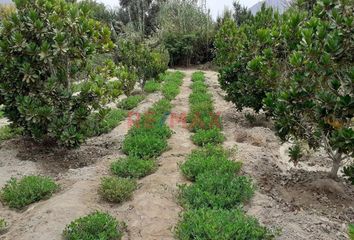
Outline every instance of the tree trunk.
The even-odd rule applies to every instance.
[[[337,178],[338,171],[340,167],[342,159],[342,154],[340,153],[336,153],[335,155],[334,153],[333,160],[332,158],[333,162],[333,163],[331,171],[329,175],[330,178],[335,179]]]

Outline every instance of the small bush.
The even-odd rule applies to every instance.
[[[148,93],[152,93],[158,91],[160,88],[160,83],[159,83],[155,81],[147,81],[144,87],[144,91]]]
[[[37,176],[26,176],[19,180],[15,178],[13,178],[7,182],[1,192],[0,197],[1,201],[5,204],[12,208],[20,209],[32,203],[48,198],[58,189],[58,185],[51,179],[47,177]]]
[[[207,146],[207,147],[201,149],[195,150],[188,156],[186,161],[180,166],[181,170],[185,177],[194,182],[198,176],[206,172],[217,172],[221,174],[226,173],[237,174],[241,168],[242,164],[240,162],[236,162],[228,160],[228,155],[225,150],[222,149],[222,147]]]
[[[137,134],[133,136],[128,135],[125,139],[123,145],[123,152],[128,155],[137,157],[147,159],[153,158],[161,155],[161,153],[165,151],[167,149],[168,145],[166,139],[160,137],[145,133],[140,133],[142,134]]]
[[[350,240],[354,240],[354,224],[349,224],[349,236]]]
[[[67,240],[117,240],[122,238],[123,232],[124,224],[119,222],[111,216],[109,214],[100,212],[96,212],[86,216],[73,221],[66,227],[63,233],[64,239]]]
[[[192,136],[192,140],[195,144],[199,146],[203,146],[209,144],[218,144],[222,143],[225,139],[224,135],[221,133],[220,129],[216,128],[212,128],[214,129],[206,130],[199,130]]]
[[[134,157],[126,157],[128,158],[123,158],[119,159],[111,164],[111,172],[119,177],[132,178],[141,178],[146,176],[156,171],[157,167],[157,163],[155,159],[152,159],[144,160]]]
[[[181,202],[182,206],[194,209],[201,208],[224,209],[234,209],[246,202],[253,196],[254,190],[252,183],[246,176],[236,176],[233,174],[222,173],[222,174],[210,171],[198,175],[196,182],[192,185],[189,186],[185,185],[180,186],[180,194],[179,198]]]
[[[195,105],[201,103],[207,104],[208,106],[213,104],[212,97],[213,96],[209,93],[199,92],[193,91],[189,98],[189,102],[191,105]]]
[[[192,81],[195,82],[199,81],[203,82],[205,79],[204,73],[200,71],[198,72],[194,72],[192,76]]]
[[[126,118],[127,114],[126,110],[120,109],[107,109],[109,110],[104,110],[100,112],[92,114],[89,119],[88,123],[89,127],[87,127],[88,131],[87,129],[86,135],[90,137],[97,136],[111,131],[116,127],[117,127],[122,120]]]
[[[222,127],[221,117],[217,114],[213,112],[202,112],[202,114],[192,112],[187,118],[187,119],[190,123],[189,127],[190,131],[194,132],[195,133],[199,130],[209,130],[214,128],[218,128],[221,129]]]
[[[149,112],[151,112],[155,114],[163,115],[169,113],[172,107],[171,103],[167,99],[163,99],[154,104],[152,108],[151,108]]]
[[[184,213],[175,230],[176,238],[180,240],[208,239],[213,240],[219,239],[220,240],[259,240],[272,239],[272,236],[268,232],[266,228],[261,226],[256,219],[247,216],[239,210],[223,210],[201,209],[189,210]]]
[[[131,179],[124,178],[110,177],[104,177],[101,179],[101,183],[99,189],[99,193],[102,197],[104,199],[110,202],[115,203],[120,203],[131,198],[134,190],[136,189],[137,185],[136,181]]]
[[[22,132],[23,131],[19,128],[12,128],[8,125],[1,127],[0,128],[0,141],[3,141],[11,139],[18,135],[20,135]]]
[[[346,178],[350,181],[353,186],[354,184],[354,164],[351,165],[346,167],[344,167],[343,172]]]
[[[174,83],[170,83],[168,84],[164,84],[162,88],[162,92],[164,97],[169,100],[173,100],[180,92],[180,90],[179,85],[178,85]]]
[[[145,97],[142,95],[137,95],[133,96],[130,96],[122,100],[118,103],[117,107],[126,110],[131,110],[137,107],[140,102],[144,100]]]
[[[7,224],[5,220],[1,218],[0,219],[0,235],[6,231],[7,229]]]

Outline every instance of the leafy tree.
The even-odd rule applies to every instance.
[[[234,20],[238,26],[239,26],[251,19],[252,17],[251,11],[248,8],[241,5],[238,0],[234,2],[233,3],[234,12],[233,15]]]
[[[336,178],[338,170],[344,159],[354,156],[354,132],[353,128],[354,110],[354,87],[353,83],[354,75],[353,55],[354,45],[352,35],[354,5],[347,2],[334,0],[328,1],[323,0],[314,5],[312,16],[302,24],[301,33],[302,38],[297,45],[297,49],[293,51],[289,58],[290,70],[288,81],[286,86],[273,93],[269,93],[265,102],[274,119],[280,137],[285,140],[292,138],[305,140],[311,148],[317,149],[322,146],[334,163],[330,174],[331,178]]]
[[[89,58],[94,54],[111,50],[114,46],[110,39],[110,30],[94,20],[89,18],[89,9],[74,3],[69,3],[63,0],[15,0],[17,11],[3,21],[3,26],[0,30],[0,62],[2,66],[0,74],[0,99],[5,105],[4,112],[15,127],[22,127],[25,134],[39,140],[52,139],[66,146],[72,147],[77,146],[85,140],[88,126],[88,119],[93,110],[99,110],[112,98],[120,94],[121,84],[117,82],[108,84],[107,78],[93,73],[82,87],[80,93],[74,95],[73,82],[77,80],[77,75],[85,66]]]

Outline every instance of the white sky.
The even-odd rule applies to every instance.
[[[227,7],[231,8],[234,0],[207,0],[207,3],[211,11],[214,18],[220,13],[220,15],[223,11],[225,7]],[[240,3],[248,7],[252,7],[255,4],[261,0],[240,0]],[[118,5],[119,0],[98,0],[98,2],[102,2],[113,7]]]

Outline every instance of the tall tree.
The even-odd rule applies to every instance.
[[[234,10],[233,17],[238,26],[239,26],[245,22],[252,18],[252,16],[251,12],[248,8],[241,5],[238,0],[233,3]]]

